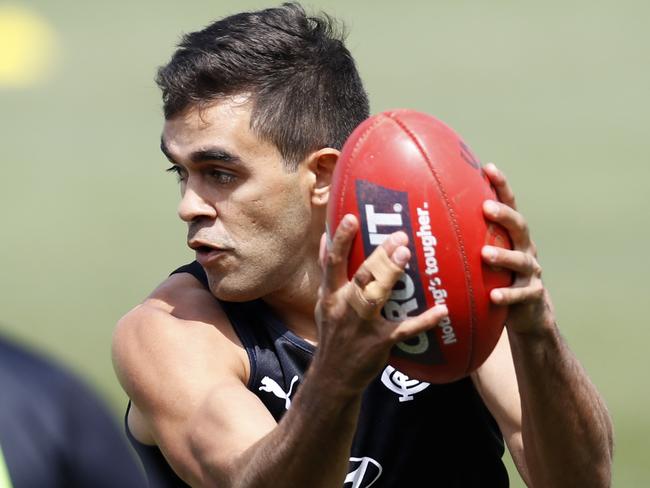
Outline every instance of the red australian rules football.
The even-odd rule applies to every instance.
[[[372,116],[357,127],[345,143],[334,173],[328,210],[328,230],[333,233],[344,214],[351,213],[358,217],[362,228],[353,243],[349,263],[349,277],[353,275],[364,260],[391,233],[402,229],[408,236],[411,259],[383,309],[386,319],[398,321],[419,314],[437,304],[446,304],[450,317],[432,329],[394,347],[389,360],[390,364],[409,377],[433,383],[448,383],[464,377],[480,366],[494,349],[504,326],[506,308],[493,305],[488,297],[491,289],[511,285],[511,273],[485,265],[481,258],[481,249],[485,244],[510,248],[510,242],[505,230],[485,220],[482,209],[483,202],[496,196],[478,161],[469,148],[451,128],[430,115],[410,110],[395,110]]]

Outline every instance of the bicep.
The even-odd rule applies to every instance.
[[[172,406],[168,411],[149,412],[148,416],[155,441],[175,471],[187,481],[199,481],[202,486],[206,480],[218,480],[228,477],[228,472],[242,454],[272,430],[276,425],[275,420],[258,398],[236,379],[223,378],[214,383],[193,401]]]
[[[511,352],[506,329],[505,328],[494,350],[481,367],[472,374],[472,380],[484,403],[498,424],[514,462],[523,478],[527,480],[527,473],[522,436],[522,412],[521,401]]]

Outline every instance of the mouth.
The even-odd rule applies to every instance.
[[[189,241],[188,246],[195,251],[197,261],[202,265],[207,265],[222,256],[229,251],[229,249],[223,248],[207,243],[200,241]]]

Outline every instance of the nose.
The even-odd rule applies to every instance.
[[[213,219],[217,217],[216,208],[194,188],[193,188],[188,185],[182,195],[182,197],[177,210],[179,217],[185,222],[189,223],[201,218],[208,218]]]

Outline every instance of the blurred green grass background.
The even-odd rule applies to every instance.
[[[561,330],[609,404],[616,427],[615,487],[649,486],[650,395],[646,375],[649,369],[647,316],[650,236],[650,134],[650,3],[642,1],[517,2],[513,1],[327,1],[304,2],[309,9],[326,11],[344,20],[350,31],[348,42],[370,93],[373,112],[402,106],[435,114],[460,132],[484,162],[494,161],[508,174],[538,245],[546,282],[556,303]],[[0,331],[67,363],[100,391],[118,417],[126,402],[112,372],[109,343],[115,321],[142,298],[176,266],[192,259],[184,243],[184,227],[174,214],[179,191],[173,177],[163,174],[167,164],[157,148],[162,121],[159,94],[152,80],[157,66],[167,61],[181,33],[195,30],[228,13],[276,5],[258,1],[219,2],[42,0],[13,2],[46,19],[58,38],[60,55],[52,74],[34,86],[14,88],[0,86],[0,141],[2,234],[0,260]],[[513,474],[513,487],[524,486]]]

